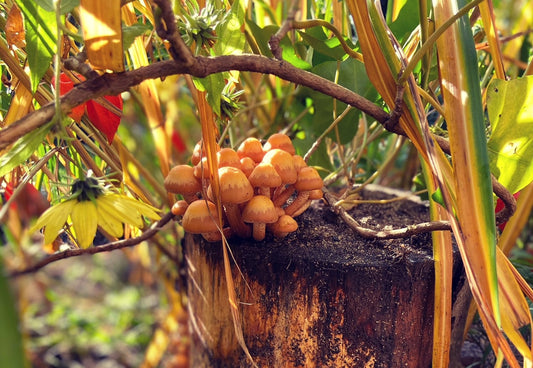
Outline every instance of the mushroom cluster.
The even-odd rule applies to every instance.
[[[273,134],[263,145],[257,138],[248,138],[236,149],[218,147],[217,156],[220,197],[223,208],[224,236],[229,237],[235,235],[244,238],[252,237],[258,241],[264,240],[267,229],[272,232],[275,237],[282,238],[299,227],[294,219],[308,208],[312,200],[322,198],[323,181],[317,171],[306,164],[302,157],[295,154],[295,149],[289,137],[284,134]],[[191,159],[192,165],[177,165],[171,169],[164,182],[165,187],[168,192],[181,195],[183,199],[176,202],[171,209],[174,214],[182,217],[182,225],[187,232],[201,235],[208,241],[221,241],[221,235],[216,223],[216,207],[212,200],[213,196],[209,178],[209,167],[200,141],[194,149]]]

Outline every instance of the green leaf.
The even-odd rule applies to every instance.
[[[65,14],[71,11],[76,7],[80,5],[80,0],[61,0],[60,5],[60,14],[64,15]],[[35,3],[46,11],[51,12],[55,12],[55,9],[54,0],[35,0]]]
[[[2,358],[2,365],[7,367],[18,368],[23,368],[28,367],[25,357],[19,323],[19,317],[15,305],[15,301],[11,292],[7,279],[4,274],[3,261],[0,256],[0,326],[3,326],[0,329],[0,355]]]
[[[123,47],[126,51],[133,43],[135,38],[143,34],[152,28],[147,24],[137,23],[130,26],[123,26],[122,29],[123,43]]]
[[[492,130],[488,143],[491,171],[498,179],[511,193],[515,193],[533,181],[533,143],[530,139],[533,135],[533,75],[522,78],[508,81],[502,80],[495,80],[488,86],[487,100],[488,112]]]
[[[2,156],[0,158],[0,177],[2,177],[8,173],[17,166],[26,161],[42,142],[44,138],[53,125],[49,123],[31,132],[20,138],[14,143],[12,148]]]
[[[32,92],[35,92],[42,77],[49,67],[53,56],[56,50],[56,37],[54,31],[57,27],[55,13],[48,11],[41,7],[31,0],[16,0],[17,4],[20,8],[24,15],[24,21],[26,32],[26,50],[28,58],[32,88]]]
[[[225,86],[225,79],[224,77],[225,73],[215,73],[217,74],[212,74],[204,78],[195,78],[194,81],[195,85],[199,90],[208,92],[206,97],[208,102],[212,108],[214,113],[219,117],[221,113],[220,102],[221,102],[220,97]]]
[[[311,69],[312,72],[334,82],[338,67],[339,68],[338,83],[343,86],[371,100],[377,96],[377,93],[367,77],[364,66],[362,63],[354,59],[348,59],[342,62],[332,61],[325,62],[316,66]],[[315,112],[310,126],[304,127],[311,130],[317,136],[324,132],[333,121],[333,111],[334,105],[333,98],[306,88],[302,93],[312,99]],[[361,112],[353,108],[338,125],[341,141],[341,145],[347,143],[353,138],[357,131],[358,121]],[[347,105],[336,100],[336,109],[335,116],[339,116],[343,112]],[[335,133],[333,132],[329,136],[335,140]]]
[[[327,39],[325,35],[320,27],[315,27],[315,28],[308,30],[305,32],[299,32],[299,34],[305,42],[309,44],[315,51],[331,59],[337,60],[341,60],[346,57],[346,53],[340,44],[340,42],[337,38]],[[317,32],[319,36],[323,35],[325,37],[317,37]]]
[[[240,0],[234,2],[229,12],[222,23],[217,27],[216,32],[218,37],[214,48],[216,55],[229,55],[240,54],[243,52],[245,43],[245,38],[241,28],[244,22],[244,9]]]
[[[274,57],[268,45],[268,40],[269,42],[271,36],[276,33],[279,27],[274,25],[270,25],[263,28],[260,27],[255,23],[251,20],[247,19],[246,21],[247,25],[251,32],[262,55],[269,57]]]

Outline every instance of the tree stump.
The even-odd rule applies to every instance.
[[[388,240],[365,239],[356,234],[325,205],[316,205],[298,217],[299,230],[280,241],[268,235],[264,241],[229,239],[234,261],[232,273],[240,304],[243,333],[248,348],[258,367],[431,367],[434,276],[430,233],[402,239]],[[191,367],[252,367],[236,340],[227,294],[221,243],[207,243],[197,236],[187,235],[185,239],[185,255],[188,268],[188,293],[191,323]],[[400,227],[428,220],[428,206],[414,196],[409,199],[385,204],[359,204],[350,212],[362,225],[373,228]],[[380,199],[391,198],[395,194],[373,187],[362,191],[363,198]],[[456,266],[458,276],[461,267]]]

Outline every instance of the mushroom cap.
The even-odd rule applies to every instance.
[[[167,191],[171,193],[186,194],[190,194],[195,193],[201,191],[201,184],[194,175],[194,171],[193,167],[186,165],[177,165],[172,168],[169,172],[164,181],[164,185]]]
[[[203,141],[201,140],[199,141],[198,141],[193,150],[193,152],[191,158],[191,162],[193,166],[195,166],[200,162],[202,158],[206,156],[205,151],[205,147],[203,147]],[[217,153],[220,149],[220,147],[217,143],[216,148]]]
[[[272,201],[268,197],[261,195],[257,195],[252,198],[246,205],[243,210],[242,215],[242,221],[249,223],[275,223],[278,219],[278,214],[276,209]]]
[[[322,189],[313,189],[315,190],[311,190],[309,194],[309,200],[314,200],[323,198],[323,194]]]
[[[176,216],[183,216],[186,211],[187,207],[188,209],[188,205],[187,201],[183,200],[178,200],[178,201],[174,203],[171,209],[172,214]]]
[[[263,162],[261,162],[256,166],[252,172],[248,177],[250,184],[254,187],[265,187],[274,188],[280,186],[282,183],[282,179],[272,164]]]
[[[237,154],[238,154],[240,158],[247,157],[251,158],[254,162],[258,163],[261,162],[265,152],[264,153],[263,148],[261,142],[256,138],[251,137],[244,140],[240,145],[237,150]]]
[[[302,168],[307,166],[307,164],[303,158],[304,157],[302,157],[298,155],[293,155],[293,158],[294,166],[297,172],[299,172]]]
[[[278,148],[283,150],[293,155],[294,155],[296,151],[290,138],[286,134],[280,133],[275,133],[269,137],[263,148],[264,151],[269,151],[273,149]]]
[[[219,176],[220,193],[221,203],[230,203],[237,204],[249,201],[253,196],[253,188],[244,173],[240,170],[236,168],[227,166],[229,167],[225,167],[219,168],[218,172]]]
[[[252,172],[256,166],[255,160],[254,162],[253,159],[249,157],[244,157],[240,159],[241,165],[241,169],[246,176],[249,177],[249,176]]]
[[[217,157],[218,167],[224,167],[228,166],[235,167],[239,169],[241,169],[241,164],[240,159],[237,153],[233,149],[229,148],[222,148],[221,150],[217,152]]]
[[[315,169],[311,167],[307,166],[301,169],[298,175],[297,181],[294,185],[298,191],[309,191],[322,188],[323,184],[323,180]]]
[[[270,228],[276,236],[276,234],[281,234],[293,232],[297,230],[298,229],[298,225],[296,221],[290,216],[285,214],[285,215],[280,216],[278,220],[274,223],[272,224]]]
[[[193,171],[194,176],[198,179],[209,179],[210,175],[209,166],[207,159],[207,157],[203,156],[205,157],[202,157],[199,163],[194,166]]]
[[[217,212],[215,204],[209,201],[201,199],[203,200],[197,200],[189,204],[182,219],[182,225],[186,232],[194,234],[214,232],[219,230],[215,221]]]
[[[262,162],[268,163],[272,164],[282,179],[282,182],[288,184],[294,184],[297,179],[297,173],[294,167],[294,163],[292,155],[286,151],[279,149],[273,149],[268,151],[263,158]]]

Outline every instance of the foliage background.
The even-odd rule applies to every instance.
[[[64,129],[81,141],[75,146],[58,131],[51,131],[17,142],[24,149],[22,154],[3,153],[3,189],[9,181],[22,179],[36,161],[55,147],[66,148],[67,154],[54,156],[48,165],[52,174],[32,177],[31,182],[47,193],[53,204],[69,190],[53,184],[70,182],[89,168],[98,168],[109,175],[116,164],[120,166],[119,189],[166,210],[172,201],[162,188],[163,179],[171,164],[187,162],[189,153],[202,134],[197,114],[199,90],[206,88],[209,101],[216,113],[222,107],[217,97],[224,92],[232,118],[218,120],[218,131],[224,134],[222,143],[235,147],[247,136],[265,137],[282,129],[292,135],[298,153],[305,155],[323,134],[325,141],[309,157],[309,164],[320,168],[328,185],[343,188],[368,181],[409,189],[426,186],[415,149],[406,139],[390,133],[374,120],[338,100],[305,87],[266,75],[246,72],[224,72],[201,79],[184,76],[146,82],[123,93],[124,111],[115,141],[109,150],[104,138],[85,117],[79,125],[94,139],[80,137],[82,133],[67,119]],[[128,367],[161,361],[183,312],[175,306],[182,296],[172,288],[181,278],[174,264],[180,253],[174,248],[181,236],[181,228],[168,227],[150,242],[151,248],[145,243],[120,255],[103,255],[63,262],[33,276],[23,277],[15,281],[28,347],[34,354],[32,361],[62,367],[61,359],[73,362],[88,359],[95,365],[106,366],[112,360]],[[53,17],[53,2],[39,1],[34,11],[29,1],[15,1],[29,15],[47,17],[33,33],[39,40],[8,52],[8,13],[15,6],[13,1],[2,2],[2,75],[12,79],[12,85],[2,84],[0,106],[5,127],[53,98],[51,77],[60,70],[54,67],[55,33],[69,35],[71,49],[67,56],[75,55],[82,39],[78,31],[79,15],[76,1],[62,1],[62,17]],[[174,8],[183,23],[182,34],[196,41],[191,47],[197,55],[237,54],[242,51],[274,57],[267,43],[291,13],[291,3],[273,1],[251,3],[212,1],[212,12],[201,13],[192,2]],[[323,24],[309,23],[301,24],[280,40],[283,59],[300,68],[326,78],[357,93],[390,112],[384,93],[378,94],[364,65],[354,57],[348,58],[339,40]],[[144,1],[135,1],[127,5],[134,22],[124,25],[123,52],[112,56],[113,61],[125,59],[127,71],[170,58],[168,45],[155,35],[152,9]],[[43,254],[42,245],[27,230],[29,219],[18,218],[13,210],[4,218],[10,204],[3,207],[5,246],[2,253],[8,269],[19,269]],[[293,2],[301,8],[301,19],[321,19],[336,26],[349,48],[361,52],[353,35],[346,2],[330,1]],[[411,30],[422,22],[415,15],[423,2],[390,2],[388,20],[398,9],[397,20],[389,22],[392,30],[406,51],[415,50],[417,42],[410,43]],[[531,26],[519,9],[527,9],[531,2],[494,1],[498,30],[507,36]],[[506,52],[516,56],[515,62],[505,64],[505,74],[513,80],[522,75],[531,58],[531,36],[526,32],[503,46]],[[481,50],[476,64],[480,67],[475,82],[485,89],[499,60]],[[515,257],[529,268],[531,227],[526,226]],[[415,68],[416,76],[435,82],[438,76],[436,60],[432,58]],[[220,37],[213,47],[200,47],[194,35],[202,32]],[[485,26],[478,20],[473,29],[476,43],[488,42],[481,31]],[[446,136],[447,125],[437,116],[433,131]],[[58,27],[57,19],[72,21],[70,33]],[[242,28],[246,30],[245,37],[225,38]],[[158,334],[170,319],[174,319],[174,328]],[[59,343],[63,328],[73,337]],[[38,93],[34,97],[16,83],[20,83]],[[25,76],[14,72],[13,62],[23,71]],[[83,163],[77,166],[68,160],[69,156]],[[421,82],[422,87],[434,92],[438,90]],[[241,96],[230,95],[240,89],[245,90]],[[106,155],[94,154],[96,148],[101,148]],[[430,117],[433,110],[428,106],[426,111]],[[185,7],[192,16],[185,17]],[[176,143],[177,136],[184,147]]]

